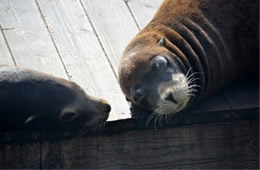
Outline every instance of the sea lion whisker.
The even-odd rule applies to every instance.
[[[146,122],[146,126],[147,128],[150,122],[155,116],[157,114],[156,111],[156,109],[148,118]]]
[[[190,94],[194,95],[196,95],[194,94],[198,91],[194,89],[190,89],[192,90],[188,90],[184,93],[186,93],[186,95],[192,95]]]
[[[195,72],[189,75],[190,76],[185,76],[186,79],[189,79],[193,76],[197,74],[201,74],[199,72]]]
[[[187,89],[187,92],[198,92],[198,90],[194,88],[191,88]]]
[[[186,77],[187,77],[193,68],[194,67],[190,67],[187,72],[185,76]]]
[[[74,140],[79,138],[85,134],[87,132],[88,132],[90,127],[86,124],[85,125],[82,129],[83,130],[79,130],[81,131],[77,134],[76,135],[73,139]]]
[[[154,127],[156,130],[156,123],[158,119],[158,115],[160,114],[156,114],[155,118],[154,119]]]
[[[188,85],[197,80],[199,80],[199,78],[194,78],[192,79],[186,80],[186,82]]]
[[[200,85],[196,84],[192,84],[194,85],[189,85],[189,87],[200,87]]]

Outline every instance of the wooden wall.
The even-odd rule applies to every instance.
[[[259,169],[259,124],[258,120],[246,120],[240,121],[199,125],[188,125],[176,127],[158,129],[134,130],[128,131],[121,133],[111,133],[99,135],[89,135],[75,139],[72,138],[64,139],[52,136],[47,140],[42,138],[37,141],[31,142],[34,140],[23,142],[15,143],[6,143],[0,145],[0,168],[83,168],[124,169],[129,168],[133,169],[148,168],[221,168],[221,169],[232,168],[246,169],[250,168]]]

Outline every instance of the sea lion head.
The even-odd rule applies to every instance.
[[[111,109],[111,107],[108,103],[108,102],[103,99],[98,98],[87,94],[81,89],[77,89],[77,93],[75,98],[73,101],[66,105],[60,110],[58,120],[64,124],[78,125],[82,125],[90,127],[96,127],[104,124],[108,117]]]
[[[76,83],[64,80],[63,85],[67,84],[66,90],[62,92],[63,95],[59,97],[56,96],[56,100],[54,101],[53,108],[49,102],[45,105],[49,106],[48,109],[44,109],[40,112],[29,116],[25,122],[26,127],[37,127],[47,129],[45,124],[48,124],[50,129],[82,128],[86,127],[90,129],[95,129],[104,126],[109,114],[111,107],[108,102],[103,99],[99,98],[89,95],[78,85]]]
[[[119,69],[119,79],[121,88],[124,93],[129,101],[135,106],[143,109],[150,110],[150,112],[161,116],[167,116],[179,112],[185,108],[190,101],[193,90],[190,85],[191,80],[187,76],[187,71],[182,64],[178,59],[175,54],[166,49],[163,45],[165,40],[162,38],[159,43],[153,46],[143,47],[138,50],[136,50],[129,52],[125,52],[121,61]]]

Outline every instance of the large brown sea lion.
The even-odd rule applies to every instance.
[[[241,78],[254,77],[258,78],[259,58],[258,54],[259,50],[258,42],[259,36],[259,23],[258,16],[259,0],[164,0],[160,7],[151,21],[141,32],[136,35],[126,48],[122,57],[119,68],[119,79],[121,88],[128,100],[132,103],[132,108],[135,115],[139,111],[141,115],[146,111],[164,117],[177,113],[185,109],[198,102],[230,82]]]
[[[76,128],[85,127],[85,126],[94,128],[104,123],[108,117],[110,110],[110,106],[106,101],[87,95],[80,86],[73,82],[47,74],[33,70],[21,68],[13,66],[0,66],[0,130],[6,130],[27,128],[34,129],[55,129]]]

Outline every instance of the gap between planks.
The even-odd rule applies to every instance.
[[[49,25],[48,24],[47,19],[46,21],[46,16],[44,14],[42,9],[41,8],[39,2],[38,4],[38,0],[35,0],[35,2],[36,4],[42,19],[44,22],[50,36],[54,46],[61,62],[66,74],[68,79],[71,80],[71,76],[70,76],[68,71],[62,58],[60,51],[57,46],[56,42],[55,41],[55,37]]]
[[[17,64],[11,49],[9,44],[5,35],[4,30],[1,25],[0,23],[0,29],[2,36],[4,40],[4,42],[7,48],[9,53],[11,55],[12,63],[13,61],[12,65],[13,63],[16,67],[17,65]]]

